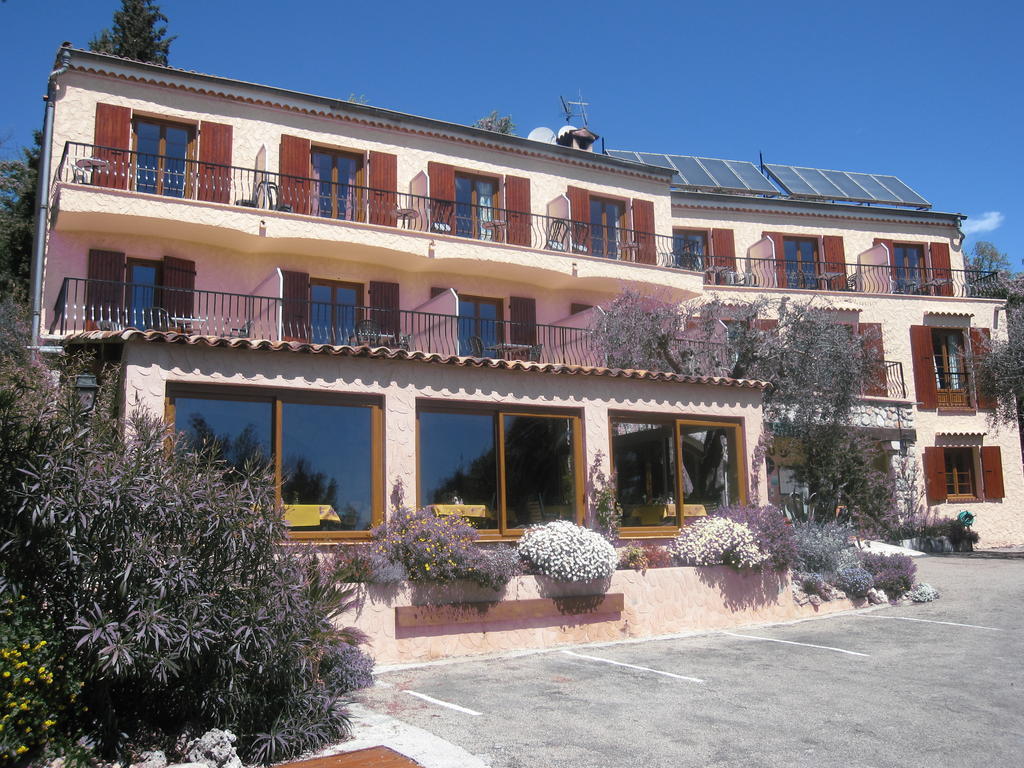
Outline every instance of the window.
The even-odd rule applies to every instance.
[[[294,537],[301,538],[353,534],[371,529],[381,508],[379,447],[380,409],[375,403],[304,397],[297,395],[268,395],[228,394],[183,390],[169,394],[169,410],[176,430],[193,446],[211,448],[232,467],[241,469],[250,461],[271,463],[278,478],[278,496],[285,509],[285,519]]]
[[[705,261],[705,257],[708,252],[708,235],[707,231],[685,230],[673,230],[673,253],[676,267],[691,270],[701,270]]]
[[[496,226],[495,210],[498,192],[498,181],[492,178],[455,174],[455,185],[456,206],[455,215],[455,235],[485,240],[493,240]]]
[[[438,409],[427,406],[419,411],[419,495],[421,504],[432,507],[437,514],[460,515],[477,528],[505,533],[518,530],[535,523],[560,519],[578,521],[582,505],[581,477],[578,471],[579,421],[575,416],[493,411]]]
[[[315,149],[311,153],[312,175],[315,180],[314,214],[322,217],[349,220],[362,220],[362,176],[363,158],[359,155]]]
[[[312,343],[333,344],[348,344],[355,334],[356,324],[360,318],[359,313],[363,303],[363,285],[321,280],[310,280],[310,311],[311,339]]]
[[[190,193],[186,165],[193,157],[194,129],[190,126],[145,119],[137,119],[133,122],[135,159],[135,182],[137,191],[173,197],[184,197]]]
[[[964,333],[959,329],[936,329],[931,330],[938,407],[946,407],[965,408],[970,407]]]
[[[702,514],[697,507],[707,510],[742,502],[744,490],[741,482],[742,450],[738,424],[670,419],[641,418],[624,416],[612,420],[612,462],[616,478],[617,497],[623,509],[623,527],[647,529],[664,526],[677,526],[686,514]]]
[[[817,283],[816,266],[818,259],[818,240],[814,238],[793,238],[785,237],[784,242],[784,272],[785,278],[783,286],[792,289],[814,289],[818,287]]]
[[[156,261],[129,259],[126,264],[127,280],[125,303],[127,311],[127,325],[139,329],[166,329],[170,323],[164,316],[166,312],[160,309],[160,295],[159,287],[162,283],[162,262]]]
[[[961,499],[976,498],[977,494],[974,473],[974,457],[972,448],[944,448],[943,452],[947,499]]]
[[[923,245],[903,244],[893,244],[893,265],[894,293],[920,293],[924,278],[925,262]]]
[[[464,355],[483,356],[483,352],[503,341],[502,312],[502,300],[459,295],[459,316],[458,325],[460,354]],[[482,349],[477,349],[477,339]]]
[[[590,215],[592,254],[610,258],[618,258],[621,244],[621,235],[620,231],[625,225],[625,218],[626,208],[624,202],[590,197]]]

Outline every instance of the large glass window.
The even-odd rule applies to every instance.
[[[919,293],[924,280],[923,273],[925,265],[923,245],[918,244],[893,244],[893,276],[895,283],[895,293]]]
[[[535,523],[560,519],[577,520],[581,504],[577,460],[577,418],[569,416],[422,409],[419,414],[419,469],[420,503],[430,507],[438,514],[460,515],[480,529],[505,531],[519,529]]]
[[[614,421],[612,427],[612,454],[619,502],[623,510],[622,525],[627,527],[677,525],[679,521],[677,499],[677,458],[674,422]]]
[[[936,378],[937,404],[941,407],[970,407],[970,402],[967,379],[967,366],[965,358],[965,342],[963,330],[958,329],[932,329],[933,354]]]
[[[493,179],[458,174],[455,178],[456,206],[456,235],[486,240],[493,240],[496,225],[495,208],[499,184]]]
[[[818,247],[818,240],[813,238],[784,238],[785,278],[785,287],[792,289],[814,289],[818,287],[817,282],[816,268]]]
[[[312,343],[335,344],[349,344],[355,333],[358,309],[362,304],[362,285],[317,280],[310,283],[310,309],[311,339]]]
[[[141,119],[134,121],[135,147],[136,152],[135,179],[137,191],[174,197],[184,197],[187,193],[187,179],[186,166],[191,157],[191,150],[194,131],[191,127]]]
[[[361,180],[362,158],[357,155],[319,150],[314,150],[311,154],[312,175],[315,180],[315,206],[314,214],[323,217],[347,220],[361,220]]]
[[[590,215],[592,254],[612,258],[618,258],[621,235],[621,230],[624,226],[625,214],[625,204],[619,201],[590,197]]]
[[[943,454],[947,497],[965,499],[976,497],[974,473],[974,453],[972,448],[943,448]]]
[[[167,313],[159,307],[159,289],[162,279],[162,263],[157,261],[129,260],[127,264],[128,285],[126,291],[127,325],[139,329],[151,329],[166,330],[169,324],[163,316]]]
[[[683,230],[673,230],[673,255],[675,259],[675,267],[691,270],[700,270],[704,268],[707,245],[708,236],[706,231]]]
[[[483,356],[493,355],[493,351],[488,353],[488,349],[503,341],[502,335],[501,314],[502,300],[459,295],[459,318],[458,322],[460,355]]]
[[[741,502],[740,466],[741,460],[737,427],[733,425],[724,425],[683,422],[679,424],[682,464],[682,487],[684,503],[702,505],[709,509]]]
[[[278,492],[290,530],[301,537],[330,532],[368,531],[380,506],[378,443],[379,408],[369,403],[315,402],[293,396],[248,397],[186,392],[169,396],[175,429],[193,446],[212,450],[232,467],[241,468],[251,462],[270,463],[280,481]],[[275,435],[281,450],[275,450]]]

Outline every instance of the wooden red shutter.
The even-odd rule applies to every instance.
[[[510,328],[509,341],[514,344],[527,344],[532,345],[536,344],[536,302],[533,298],[510,297],[510,318],[511,324]]]
[[[381,332],[393,334],[397,337],[401,329],[399,284],[388,282],[371,281],[369,285],[369,292],[371,312],[371,317],[377,324]]]
[[[1001,449],[997,446],[988,446],[980,448],[980,453],[984,482],[984,499],[1001,499],[1005,497],[1001,458]]]
[[[711,233],[711,266],[722,267],[732,270],[736,269],[734,233],[732,229],[713,229]]]
[[[847,290],[847,274],[846,270],[844,240],[842,236],[826,235],[823,238],[823,254],[819,266],[819,274],[823,276],[830,274],[835,276],[821,282],[828,290],[837,291]]]
[[[164,257],[163,268],[163,287],[161,304],[171,317],[185,318],[194,316],[194,310],[196,266],[194,261],[172,257]]]
[[[978,362],[988,354],[991,344],[991,333],[989,328],[970,328],[970,335],[972,354],[972,373],[976,368]],[[977,409],[993,409],[997,406],[994,399],[984,396],[978,386],[976,375],[973,376],[976,393]]]
[[[924,326],[911,326],[910,330],[912,359],[916,396],[921,408],[930,409],[937,408],[937,389],[933,347],[931,328]]]
[[[393,227],[397,225],[397,156],[389,153],[370,151],[369,156],[369,223]]]
[[[941,296],[953,296],[953,277],[951,268],[950,251],[948,243],[940,242],[932,242],[930,246],[930,257],[929,272],[927,276],[928,280],[932,285],[933,294]]]
[[[762,318],[758,318],[754,320],[754,327],[766,332],[775,330],[778,326],[779,322],[778,319]]]
[[[231,192],[231,182],[232,142],[233,130],[231,125],[202,121],[199,130],[199,164],[198,199],[222,203],[230,202]]]
[[[431,230],[441,234],[454,234],[455,226],[454,204],[455,194],[455,175],[453,166],[437,162],[428,162],[428,169],[431,218]]]
[[[570,206],[572,248],[572,252],[585,253],[590,253],[591,249],[590,214],[590,195],[587,190],[570,186],[566,188]]]
[[[505,176],[505,201],[507,228],[507,242],[514,245],[527,246],[532,245],[531,191],[529,179],[511,176]]]
[[[775,287],[788,287],[785,253],[784,234],[775,232],[764,232],[762,237],[767,237],[771,239],[774,248],[775,262]]]
[[[279,161],[280,182],[279,187],[279,206],[289,206],[294,213],[310,214],[312,189],[310,177],[311,169],[311,144],[310,140],[288,135],[282,135],[280,144]]]
[[[105,169],[95,169],[92,175],[92,184],[110,188],[127,189],[131,162],[128,152],[131,146],[131,109],[126,107],[97,103],[94,133],[95,157],[107,161],[108,165]]]
[[[301,272],[283,271],[283,292],[282,313],[283,335],[285,340],[292,341],[308,341],[310,337],[310,324],[309,305],[310,293],[308,273]]]
[[[90,250],[88,255],[85,317],[87,330],[95,330],[99,322],[110,322],[123,323],[122,310],[124,304],[126,263],[125,253],[100,250]]]
[[[925,447],[923,458],[926,492],[928,499],[933,502],[944,502],[947,498],[947,492],[944,453],[943,447]]]
[[[634,234],[636,238],[636,262],[644,264],[657,264],[657,257],[655,243],[655,219],[653,202],[647,200],[633,199],[632,204]]]
[[[882,325],[878,323],[863,323],[859,323],[859,331],[864,347],[869,373],[865,394],[872,396],[884,397],[888,395],[882,331]]]

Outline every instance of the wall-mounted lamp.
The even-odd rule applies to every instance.
[[[75,388],[78,396],[81,409],[84,414],[90,413],[93,409],[95,405],[97,392],[99,388],[97,381],[97,377],[93,374],[77,374],[76,379]]]

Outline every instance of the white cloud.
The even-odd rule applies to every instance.
[[[1001,212],[995,211],[989,211],[968,219],[962,227],[963,232],[967,235],[994,231],[1003,224],[1005,217]]]

